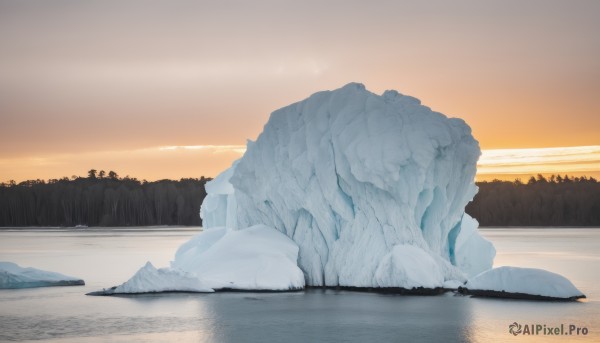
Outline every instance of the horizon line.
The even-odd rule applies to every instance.
[[[33,176],[41,170],[54,174],[44,179],[52,179],[66,177],[57,175],[68,170],[75,172],[89,169],[80,167],[85,164],[105,165],[104,170],[120,170],[125,175],[139,175],[141,179],[154,180],[194,177],[203,173],[195,171],[205,170],[205,177],[214,177],[227,168],[245,153],[247,145],[233,144],[222,145],[167,145],[136,149],[72,153],[0,159],[0,174],[14,174],[6,179],[23,181],[41,179]],[[600,175],[600,145],[587,145],[586,146],[498,149],[482,149],[477,165],[477,179],[488,179],[498,177],[505,179],[531,175],[572,174],[594,176]],[[169,168],[170,176],[155,173],[161,169]],[[182,166],[178,169],[180,177],[175,174],[174,166]],[[30,176],[14,177],[19,174],[27,174]]]

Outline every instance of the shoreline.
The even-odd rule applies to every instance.
[[[0,231],[3,230],[75,230],[80,231],[104,229],[113,230],[130,230],[138,228],[149,229],[190,229],[188,230],[196,229],[201,230],[202,226],[171,225],[170,225],[152,225],[148,226],[83,226],[85,227],[77,226],[0,226]],[[580,229],[584,228],[595,229],[600,228],[600,226],[549,226],[539,225],[537,226],[479,226],[478,229]]]

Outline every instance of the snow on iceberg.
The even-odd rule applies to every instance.
[[[53,272],[32,268],[23,268],[12,262],[0,262],[0,289],[32,288],[35,287],[62,286],[85,285],[84,281],[81,279]]]
[[[204,228],[224,225],[243,231],[252,225],[263,224],[275,228],[294,240],[300,248],[298,263],[305,275],[307,286],[391,287],[436,285],[448,280],[466,281],[462,271],[453,262],[452,254],[463,256],[461,249],[487,248],[479,244],[465,244],[457,248],[449,237],[456,238],[461,228],[465,206],[477,192],[474,180],[480,149],[467,124],[461,119],[447,117],[420,104],[420,100],[389,90],[380,96],[367,91],[363,85],[353,83],[336,90],[316,93],[307,99],[273,112],[263,131],[255,142],[249,142],[245,155],[229,169],[207,185],[207,197],[201,208]],[[402,246],[412,246],[431,258],[422,260],[424,268],[433,262],[440,271],[433,280],[417,278],[410,280],[384,273],[412,270],[414,260],[405,258]]]
[[[574,286],[569,280],[562,276],[542,269],[510,267],[499,267],[482,273],[469,280],[464,287],[458,288],[461,293],[484,296],[525,299],[531,299],[550,300],[554,299],[561,300],[572,300],[585,298],[585,295]]]

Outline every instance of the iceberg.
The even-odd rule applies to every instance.
[[[68,286],[83,285],[85,284],[83,280],[78,278],[57,273],[33,268],[24,268],[12,262],[0,262],[0,289],[7,289],[30,288],[38,287],[61,286]]]
[[[449,118],[422,105],[418,99],[389,90],[380,96],[366,90],[362,84],[351,83],[337,90],[316,93],[305,100],[273,112],[263,131],[255,142],[248,142],[247,153],[230,168],[206,185],[208,195],[201,208],[204,229],[208,229],[225,224],[229,228],[242,231],[254,225],[263,224],[276,229],[291,238],[299,247],[298,263],[309,286],[392,287],[440,286],[447,280],[467,281],[465,275],[452,255],[468,258],[466,250],[490,248],[475,239],[455,247],[464,220],[464,208],[477,192],[474,180],[480,149],[467,124],[461,119]],[[411,272],[415,268],[436,271],[435,277],[422,277]],[[422,259],[409,258],[407,251],[417,253]]]
[[[482,273],[469,280],[464,286],[459,288],[459,292],[479,296],[542,300],[573,300],[585,298],[585,295],[572,284],[569,280],[562,276],[542,269],[511,267],[506,266],[492,269]]]
[[[432,294],[448,289],[481,290],[483,295],[493,295],[497,292],[534,295],[544,297],[576,297],[582,294],[551,272],[515,268],[491,270],[496,252],[493,244],[479,234],[477,221],[465,213],[464,208],[479,190],[474,182],[477,161],[481,153],[468,125],[461,119],[448,117],[425,106],[416,98],[390,90],[378,95],[368,91],[362,84],[352,83],[337,90],[318,92],[306,99],[273,112],[256,141],[248,141],[246,153],[229,168],[205,185],[207,193],[200,210],[204,230],[179,248],[170,268],[156,269],[148,263],[131,280],[107,292],[244,290],[286,291],[302,289],[307,286],[378,290],[403,293]]]

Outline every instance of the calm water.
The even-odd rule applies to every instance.
[[[148,260],[159,266],[166,266],[180,244],[196,233],[198,229],[141,228],[137,229],[67,230],[0,230],[0,261],[9,261],[80,277],[86,281],[86,286],[45,288],[17,290],[0,290],[0,341],[21,340],[38,340],[110,342],[146,341],[257,342],[343,342],[434,341],[487,342],[491,340],[512,342],[535,341],[600,341],[600,229],[482,229],[485,236],[494,242],[498,253],[495,264],[545,268],[566,276],[589,297],[586,301],[570,303],[471,298],[449,294],[431,297],[382,295],[356,292],[311,290],[304,292],[271,294],[257,293],[172,294],[119,297],[89,297],[84,293],[123,282]],[[513,336],[508,333],[508,325],[515,321],[522,324],[539,324],[553,326],[574,324],[589,329],[588,336]]]

